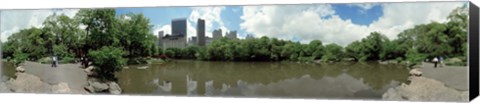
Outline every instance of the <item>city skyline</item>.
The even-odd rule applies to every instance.
[[[344,46],[349,43],[367,36],[370,32],[377,31],[384,34],[391,39],[395,38],[398,33],[415,25],[428,23],[432,21],[443,22],[450,11],[467,3],[457,1],[453,2],[436,2],[414,3],[367,3],[351,4],[321,4],[279,5],[271,6],[267,5],[255,6],[222,6],[200,7],[161,7],[139,8],[116,8],[117,15],[129,13],[142,13],[148,18],[153,26],[152,30],[152,34],[157,35],[158,31],[164,31],[164,34],[171,34],[171,27],[170,20],[177,18],[187,18],[187,38],[196,36],[196,23],[198,18],[205,19],[205,36],[212,37],[213,30],[222,29],[223,36],[225,36],[224,32],[237,31],[237,37],[242,39],[246,37],[246,34],[252,34],[256,37],[266,36],[295,41],[299,41],[303,43],[307,43],[312,40],[320,40],[325,43],[336,43]],[[7,37],[13,33],[32,26],[41,28],[43,19],[54,12],[64,13],[71,18],[79,9],[62,9],[57,11],[49,10],[21,10],[4,10],[1,17],[2,21],[8,21],[1,24],[1,39],[4,43]],[[413,10],[417,12],[410,12]]]

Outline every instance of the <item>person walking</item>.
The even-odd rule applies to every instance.
[[[439,63],[440,67],[443,67],[444,65],[443,60],[444,62],[444,59],[441,55],[439,58]]]
[[[54,68],[56,67],[56,57],[54,56],[52,56],[52,63],[51,67],[55,67]]]
[[[437,57],[434,57],[432,61],[434,62],[434,68],[437,68],[438,62],[439,61]]]
[[[57,55],[53,56],[55,57],[55,67],[59,66],[58,65],[58,60],[59,62],[58,57]]]

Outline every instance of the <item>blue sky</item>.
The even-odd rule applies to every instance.
[[[227,31],[236,30],[239,38],[243,38],[248,34],[252,34],[256,37],[264,36],[273,37],[281,39],[297,41],[303,43],[307,43],[313,40],[321,40],[324,44],[335,43],[344,46],[356,40],[359,40],[367,36],[372,32],[379,32],[391,39],[395,39],[400,32],[406,29],[412,28],[416,25],[429,23],[433,21],[440,22],[446,22],[446,18],[453,9],[462,6],[469,2],[459,1],[452,2],[423,2],[401,3],[368,3],[346,4],[308,4],[286,5],[267,5],[245,6],[218,6],[196,7],[162,7],[128,8],[116,8],[117,15],[129,13],[141,13],[150,19],[153,34],[159,31],[169,32],[171,28],[170,24],[172,19],[179,18],[188,18],[187,37],[195,36],[196,32],[196,21],[199,17],[206,20],[206,35],[211,37],[211,31],[221,28],[223,32]],[[0,27],[1,41],[4,42],[11,34],[30,27],[42,27],[45,18],[54,13],[63,13],[72,18],[77,13],[79,9],[64,9],[55,11],[46,9],[44,10],[2,10]]]
[[[130,12],[135,13],[142,13],[148,18],[149,18],[152,25],[166,25],[170,24],[171,20],[177,18],[188,18],[192,12],[192,8],[188,7],[151,7],[149,8],[120,8],[116,9],[118,15],[130,13]],[[382,5],[374,5],[371,9],[365,10],[359,6],[354,6],[346,4],[333,4],[332,6],[336,13],[341,19],[346,20],[350,19],[354,24],[363,25],[368,25],[379,18],[379,17],[383,15],[382,9]],[[225,6],[224,10],[221,11],[220,19],[223,21],[225,27],[231,30],[235,30],[238,32],[238,36],[245,37],[246,31],[240,28],[240,24],[242,21],[241,17],[243,12],[243,6]],[[211,30],[206,32],[211,32],[212,30],[220,28],[220,25],[217,23],[213,23]],[[296,41],[300,41],[302,38],[295,37],[290,40]],[[197,24],[195,22],[191,22],[193,27]]]

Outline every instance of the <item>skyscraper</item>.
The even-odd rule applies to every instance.
[[[201,46],[205,46],[206,39],[205,36],[205,20],[201,19],[198,19],[197,22],[197,45]]]
[[[176,19],[172,20],[171,25],[172,25],[171,30],[172,34],[171,34],[172,36],[181,35],[186,35],[187,33],[187,23],[185,18],[178,18],[180,19]]]

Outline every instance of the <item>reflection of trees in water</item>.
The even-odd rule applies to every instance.
[[[172,85],[171,93],[177,95],[183,95],[188,94],[187,85],[187,80],[186,75],[188,75],[191,80],[198,82],[195,90],[199,95],[208,94],[214,88],[240,88],[238,81],[249,84],[267,85],[280,82],[291,79],[298,79],[305,75],[309,75],[309,78],[317,80],[321,80],[325,78],[337,78],[342,75],[352,75],[352,77],[358,80],[362,77],[364,83],[377,90],[387,84],[391,84],[391,80],[401,81],[406,79],[406,76],[402,76],[408,71],[398,69],[398,65],[391,65],[359,64],[343,63],[321,64],[301,64],[289,62],[212,62],[183,60],[177,60],[170,63],[150,65],[149,69],[141,70],[131,68],[120,73],[122,78],[127,78],[131,79],[129,85],[123,86],[121,87],[128,87],[136,92],[143,91],[149,91],[153,89],[158,89],[158,87],[143,82],[151,82],[156,79],[161,82],[166,81],[171,81]],[[231,92],[236,91],[231,89],[225,89]],[[125,82],[125,80],[120,80],[120,82]],[[325,84],[316,84],[320,86]],[[210,83],[209,80],[215,81]]]
[[[405,69],[406,67],[399,65],[385,65],[373,63],[363,64],[359,63],[353,65],[349,67],[347,73],[353,76],[353,77],[361,79],[366,84],[370,86],[375,90],[380,90],[382,89],[393,81],[397,81],[402,82],[406,81],[406,80],[408,76],[408,71]]]
[[[212,80],[205,83],[206,91],[205,96],[236,96],[259,97],[290,97],[313,98],[354,98],[358,97],[367,98],[379,98],[382,96],[380,94],[376,94],[370,90],[368,86],[359,81],[355,78],[345,73],[342,73],[335,77],[327,77],[320,79],[316,79],[312,78],[308,75],[305,75],[299,78],[293,78],[289,79],[281,80],[277,82],[273,82],[268,84],[254,83],[248,83],[244,81],[238,80],[237,83],[237,87],[233,87],[225,84],[220,88],[216,88],[212,86],[213,82],[217,82]]]

